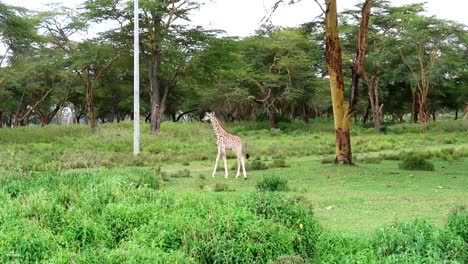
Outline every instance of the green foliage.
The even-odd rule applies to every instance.
[[[274,176],[264,176],[263,179],[256,184],[256,188],[261,191],[289,191],[288,182],[284,177]]]
[[[232,199],[212,193],[175,193],[158,191],[153,184],[153,176],[160,174],[160,169],[130,168],[118,173],[111,171],[68,173],[39,173],[32,177],[11,177],[7,181],[14,179],[22,191],[12,200],[5,190],[12,188],[2,184],[0,190],[2,204],[0,218],[1,229],[0,258],[1,262],[39,262],[47,260],[62,261],[72,256],[76,261],[91,263],[104,262],[116,263],[124,260],[130,263],[175,261],[185,263],[215,262],[244,263],[265,263],[283,256],[311,257],[312,252],[309,235],[316,229],[316,222],[312,215],[293,202],[279,197],[261,203],[276,203],[274,211],[257,211],[257,196]],[[230,189],[226,183],[217,184],[215,189],[223,191]],[[297,226],[291,221],[299,221]]]
[[[219,183],[219,182],[215,184],[213,191],[218,192],[223,192],[230,191],[229,185],[225,183]]]
[[[253,201],[247,201],[249,207],[255,214],[282,224],[295,231],[296,233],[294,243],[295,252],[299,253],[303,258],[311,258],[315,255],[316,246],[321,230],[311,211],[308,210],[303,207],[295,206],[296,201],[288,199],[273,193],[258,193],[254,195],[255,199]]]
[[[277,260],[271,261],[270,260],[269,264],[305,264],[305,261],[301,256],[297,255],[292,255],[290,256],[281,256],[276,259]]]
[[[461,207],[454,210],[449,214],[446,225],[446,228],[455,234],[461,237],[465,242],[466,243],[468,243],[468,211],[465,207]]]
[[[268,168],[267,164],[266,164],[260,160],[253,160],[252,162],[248,163],[247,169],[252,170],[264,170],[268,169]]]
[[[357,162],[362,163],[370,163],[377,164],[381,162],[384,158],[382,156],[378,155],[374,156],[367,155],[365,156],[359,156],[359,158],[357,158]]]
[[[396,224],[387,228],[383,228],[378,230],[372,240],[373,246],[378,257],[388,261],[396,263],[401,262],[436,262],[463,261],[468,255],[463,239],[444,229],[437,229],[424,221],[416,220],[408,223]]]
[[[402,162],[399,165],[399,169],[412,170],[434,171],[435,168],[433,163],[425,159],[427,158],[422,155],[414,154],[409,154],[404,157]]]
[[[428,131],[439,132],[464,132],[468,131],[468,122],[467,118],[462,120],[444,120],[437,122],[433,122],[428,125],[427,129]]]
[[[324,164],[330,164],[335,162],[335,156],[325,156],[321,159],[321,163]]]
[[[32,263],[44,261],[50,258],[58,248],[58,239],[51,234],[50,231],[41,229],[39,225],[38,227],[33,221],[25,219],[11,219],[2,223],[0,235],[0,261],[3,263],[10,263],[14,262],[25,263]]]
[[[284,157],[275,157],[273,160],[273,161],[269,167],[272,168],[284,168],[289,167],[286,162]]]
[[[170,173],[170,177],[177,178],[190,178],[191,176],[190,170],[186,169],[182,169],[184,170],[180,170],[171,174]]]
[[[345,235],[339,233],[325,232],[321,234],[318,240],[317,247],[317,254],[316,259],[317,263],[378,263],[377,258],[372,247],[371,241],[368,239],[363,239],[362,237]]]

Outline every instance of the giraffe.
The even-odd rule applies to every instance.
[[[215,133],[217,138],[217,142],[218,152],[215,165],[212,176],[214,179],[220,156],[223,156],[225,172],[225,178],[228,178],[228,171],[226,155],[226,150],[232,149],[237,155],[238,167],[236,177],[237,179],[240,174],[240,169],[242,165],[244,179],[248,178],[247,177],[245,166],[245,158],[250,157],[247,153],[244,158],[243,152],[245,149],[245,145],[243,140],[239,137],[231,134],[226,131],[222,126],[218,118],[216,117],[214,112],[207,112],[202,120],[211,122]]]

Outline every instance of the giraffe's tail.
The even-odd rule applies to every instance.
[[[243,147],[242,145],[243,149],[243,153],[245,153],[246,160],[247,158],[248,160],[250,156],[247,152],[247,145],[244,141],[243,143]]]

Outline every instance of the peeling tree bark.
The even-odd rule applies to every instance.
[[[336,154],[335,163],[353,164],[350,137],[350,124],[349,105],[344,98],[344,83],[342,69],[342,57],[341,46],[338,31],[336,0],[327,0],[325,5],[327,5],[325,18],[326,22],[326,58],[330,79],[330,86],[332,101],[333,112],[336,141]]]
[[[351,95],[349,105],[350,105],[350,109],[353,113],[357,110],[355,108],[357,103],[358,97],[359,79],[362,78],[365,70],[364,67],[364,61],[367,50],[368,29],[368,25],[370,14],[370,9],[372,4],[372,0],[366,0],[363,5],[361,12],[361,19],[356,49],[356,57],[354,65],[352,69]]]
[[[336,0],[326,0],[326,10],[325,14],[326,30],[326,58],[330,79],[330,84],[336,141],[336,154],[335,163],[344,164],[353,164],[350,134],[350,121],[354,111],[344,97],[344,85],[342,67],[342,55],[338,29]],[[360,28],[360,34],[358,43],[356,63],[354,72],[357,74],[362,73],[362,66],[365,53],[367,38],[367,23],[370,10],[371,0],[366,0],[362,9],[363,19]],[[360,74],[353,77],[353,82],[355,86],[354,94],[350,101],[353,107],[357,99],[357,86]]]

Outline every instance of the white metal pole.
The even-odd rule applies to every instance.
[[[139,99],[140,95],[139,88],[139,31],[138,0],[134,0],[134,138],[133,151],[135,156],[139,155],[140,151],[140,103]]]

